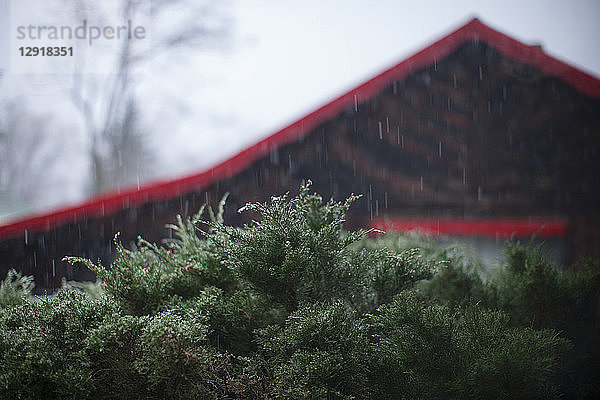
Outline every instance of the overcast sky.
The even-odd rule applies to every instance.
[[[235,43],[232,50],[196,58],[195,63],[199,76],[181,75],[166,82],[172,96],[182,93],[192,97],[198,108],[190,110],[180,123],[176,140],[170,133],[167,140],[175,149],[169,162],[174,173],[184,172],[185,164],[206,167],[264,137],[407,57],[476,17],[492,27],[527,44],[540,43],[546,52],[600,78],[600,0],[552,1],[451,1],[427,2],[382,0],[377,1],[355,0],[236,0],[231,7],[234,18]],[[182,158],[189,161],[179,164]]]
[[[527,44],[541,43],[545,52],[600,78],[600,0],[444,1],[430,2],[376,0],[231,0],[228,7],[232,20],[233,36],[227,48],[198,55],[184,55],[174,58],[171,73],[146,81],[139,88],[148,125],[155,131],[150,143],[157,151],[158,177],[175,177],[199,171],[234,154],[414,53],[476,17],[486,24]],[[24,82],[35,81],[35,77],[9,74],[2,79],[0,95],[22,91],[41,99],[48,98],[47,85],[27,86]],[[47,112],[64,113],[65,105],[48,102],[43,106]],[[75,189],[66,200],[79,199]],[[69,173],[73,174],[73,167],[68,165]]]

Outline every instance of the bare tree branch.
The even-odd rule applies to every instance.
[[[85,66],[82,62],[82,70],[74,76],[71,98],[81,114],[89,138],[91,173],[90,191],[96,193],[111,189],[124,182],[129,183],[135,177],[123,175],[134,173],[132,169],[123,166],[123,153],[114,149],[118,146],[127,147],[128,151],[125,157],[130,159],[142,169],[142,161],[147,158],[148,149],[142,137],[141,128],[137,126],[139,119],[134,92],[135,82],[132,75],[134,70],[148,61],[149,57],[167,53],[176,48],[197,48],[208,43],[218,43],[228,36],[228,21],[217,12],[220,8],[217,1],[205,1],[201,3],[185,0],[166,1],[162,0],[154,0],[146,18],[151,17],[153,24],[152,29],[160,26],[153,37],[152,52],[137,48],[132,41],[122,40],[114,62],[113,73],[102,77],[85,73]],[[148,11],[139,0],[119,0],[118,20],[129,21]],[[73,9],[74,15],[80,20],[85,20],[90,12],[89,2],[83,2],[79,0],[65,0]],[[181,10],[185,10],[185,22],[169,20],[171,12],[177,11],[181,14]],[[100,11],[98,7],[93,10],[95,18]]]

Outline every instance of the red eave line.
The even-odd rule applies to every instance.
[[[529,237],[535,235],[540,238],[563,237],[566,230],[566,221],[561,219],[458,219],[442,218],[438,219],[432,218],[428,219],[422,218],[396,218],[394,219],[378,219],[373,221],[372,227],[383,231],[404,232],[417,231],[429,235],[444,235],[468,237],[488,237],[498,239],[507,239],[511,237]]]
[[[0,227],[0,240],[23,235],[25,230],[32,231],[41,231],[51,229],[59,225],[76,222],[83,218],[96,217],[108,215],[125,208],[139,205],[151,201],[163,200],[208,187],[212,183],[232,176],[246,168],[253,162],[281,146],[303,138],[315,127],[345,110],[357,107],[377,94],[394,81],[401,80],[413,71],[440,60],[462,44],[474,40],[481,40],[507,56],[519,61],[538,67],[547,74],[561,78],[585,94],[600,98],[600,80],[547,55],[538,47],[528,46],[492,29],[475,19],[424,49],[297,121],[223,162],[204,172],[179,179],[154,183],[141,189],[135,188],[117,193],[109,193],[91,199],[80,205],[45,214],[31,216]]]
[[[565,81],[578,90],[587,95],[594,97],[600,97],[600,80],[597,78],[559,60],[547,54],[545,54],[540,46],[528,46],[506,35],[492,29],[476,19],[465,26],[471,26],[471,31],[469,34],[472,40],[481,40],[506,56],[538,68],[548,75],[557,77]]]

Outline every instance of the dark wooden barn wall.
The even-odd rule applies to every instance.
[[[559,217],[568,219],[567,254],[570,262],[577,255],[600,256],[600,238],[597,227],[600,219],[600,100],[583,95],[559,79],[544,75],[536,68],[508,59],[483,43],[470,41],[444,59],[391,84],[376,97],[344,112],[318,127],[301,140],[281,147],[266,157],[256,160],[249,168],[202,191],[123,210],[113,215],[61,226],[48,232],[34,233],[0,243],[0,273],[14,267],[28,274],[34,274],[39,287],[52,288],[60,285],[60,279],[89,279],[93,276],[82,267],[73,268],[60,260],[65,255],[77,255],[110,262],[113,256],[112,237],[119,230],[124,244],[131,245],[139,234],[153,242],[170,235],[163,225],[173,222],[177,213],[188,217],[206,202],[214,206],[225,192],[230,192],[225,220],[235,225],[245,221],[237,211],[246,201],[262,201],[287,191],[296,192],[302,179],[312,179],[314,189],[327,198],[343,199],[351,193],[364,194],[350,212],[347,227],[352,228],[368,225],[371,218],[383,216],[456,217]]]

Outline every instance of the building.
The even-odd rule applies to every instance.
[[[153,242],[170,235],[164,224],[173,222],[176,215],[190,216],[205,202],[214,206],[225,192],[229,192],[226,222],[240,224],[245,216],[236,212],[247,201],[266,200],[270,195],[297,190],[302,179],[312,179],[314,191],[340,200],[352,193],[364,194],[350,211],[346,227],[374,226],[404,229],[421,228],[434,233],[503,239],[511,235],[528,236],[534,233],[558,241],[566,263],[581,255],[600,256],[600,155],[600,80],[545,54],[539,46],[528,46],[496,31],[476,19],[419,52],[235,156],[199,174],[96,197],[83,204],[46,214],[32,216],[0,226],[0,274],[12,266],[34,276],[39,287],[58,287],[61,278],[74,279],[92,278],[91,272],[62,263],[63,255],[76,255],[109,262],[114,255],[112,240],[118,230],[126,246],[140,235]]]

